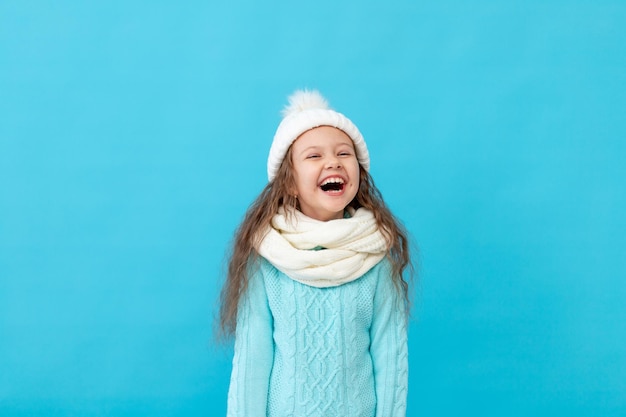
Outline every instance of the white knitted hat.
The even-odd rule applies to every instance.
[[[354,143],[357,159],[360,164],[365,170],[369,170],[370,161],[367,146],[359,130],[346,116],[331,109],[326,101],[318,91],[297,90],[288,98],[289,104],[282,112],[283,118],[276,131],[269,153],[267,165],[268,181],[273,180],[290,146],[300,135],[309,130],[321,126],[330,126],[340,129],[350,137]]]

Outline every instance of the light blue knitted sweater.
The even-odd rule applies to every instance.
[[[249,417],[261,416],[278,417],[334,417],[396,417],[405,415],[408,373],[407,329],[404,307],[391,279],[389,262],[385,259],[357,280],[337,287],[317,288],[298,283],[279,271],[266,260],[261,259],[259,271],[251,277],[246,295],[241,300],[238,314],[233,365],[228,398],[228,417]]]

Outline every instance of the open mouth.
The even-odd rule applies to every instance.
[[[338,177],[331,177],[333,178],[328,178],[321,183],[320,188],[325,192],[339,192],[343,191],[344,187],[344,181],[342,178]]]

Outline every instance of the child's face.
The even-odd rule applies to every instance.
[[[342,131],[336,128],[327,126],[322,126],[310,130],[302,134],[292,145],[292,157],[294,178],[300,209],[304,214],[312,218],[323,221],[342,218],[345,207],[353,200],[357,193],[359,186],[359,166],[352,140]]]

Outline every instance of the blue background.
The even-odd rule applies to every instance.
[[[225,249],[248,204],[264,186],[266,155],[287,95],[299,87],[317,88],[362,129],[372,155],[372,174],[390,206],[405,223],[419,247],[419,275],[410,340],[409,416],[626,416],[626,186],[626,3],[622,1],[317,1],[312,3],[235,1],[4,1],[0,2],[0,415],[224,416],[232,349],[212,343],[212,329]]]

